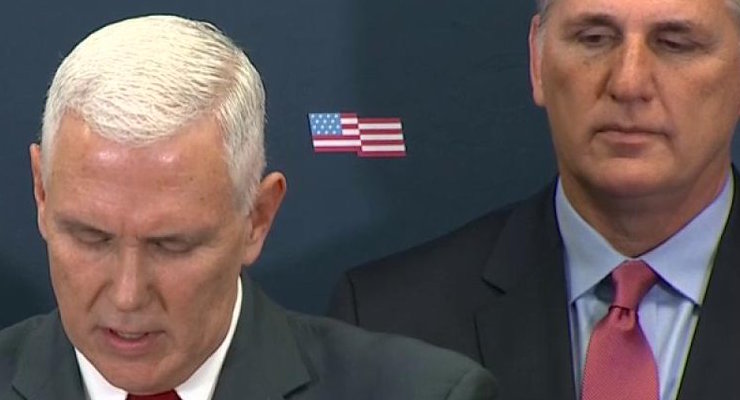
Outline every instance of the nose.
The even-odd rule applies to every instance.
[[[607,84],[607,90],[610,97],[615,101],[621,103],[632,103],[649,102],[654,96],[655,90],[654,73],[650,49],[641,37],[626,38],[619,49],[615,54]]]
[[[111,301],[118,311],[127,312],[135,311],[143,308],[149,302],[151,297],[150,278],[141,250],[135,246],[122,246],[117,255],[113,269],[113,276],[109,294]]]

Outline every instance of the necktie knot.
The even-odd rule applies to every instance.
[[[582,385],[582,400],[659,400],[659,380],[657,366],[648,342],[637,320],[637,308],[643,297],[657,281],[657,276],[644,261],[625,261],[613,271],[611,276],[615,287],[614,301],[607,315],[597,323],[592,332],[587,352]]]
[[[152,395],[136,395],[130,394],[127,396],[127,400],[180,400],[180,398],[174,390],[169,391],[160,393]]]
[[[612,306],[628,309],[633,311],[637,311],[640,302],[645,295],[657,281],[657,277],[654,271],[642,260],[630,260],[622,263],[612,272],[611,277],[614,284],[615,294]]]

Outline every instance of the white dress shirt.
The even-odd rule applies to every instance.
[[[213,395],[221,368],[235,331],[241,308],[242,290],[241,280],[237,279],[238,288],[236,300],[233,310],[230,326],[226,336],[220,345],[192,375],[183,383],[174,389],[182,400],[211,400]],[[75,348],[75,352],[85,388],[86,400],[125,400],[128,393],[124,390],[116,387],[109,383],[80,351]]]

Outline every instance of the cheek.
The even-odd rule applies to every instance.
[[[91,293],[91,289],[100,281],[101,277],[96,275],[94,271],[101,271],[102,268],[83,256],[61,240],[55,239],[51,239],[48,244],[50,271],[52,283],[59,302],[65,302],[72,298],[80,298],[87,293]]]
[[[730,76],[726,73],[716,74],[706,77],[686,77],[686,88],[684,92],[676,96],[676,101],[684,100],[684,108],[688,111],[694,110],[700,112],[707,113],[704,123],[712,121],[712,117],[721,117],[725,115],[737,116],[738,112],[738,105],[740,102],[740,71],[737,71],[738,77]]]
[[[666,90],[669,112],[674,120],[677,128],[684,133],[677,138],[688,147],[726,146],[731,140],[740,110],[740,72],[734,69],[707,72],[703,74],[695,73],[691,75],[678,75],[672,84],[673,90]]]
[[[94,322],[95,316],[94,308],[99,294],[106,278],[99,273],[104,269],[97,265],[91,265],[87,262],[74,251],[69,250],[69,246],[65,246],[50,239],[48,248],[49,256],[51,281],[57,304],[59,308],[65,330],[77,344],[82,343],[85,334]]]
[[[219,321],[225,318],[229,318],[236,292],[236,283],[240,268],[235,268],[234,254],[215,251],[211,253],[204,253],[195,258],[172,265],[163,266],[162,284],[167,286],[162,288],[161,293],[170,295],[165,298],[165,307],[178,316],[175,319],[188,326],[196,325],[208,328],[212,326],[214,321]]]
[[[186,272],[179,273],[177,280],[170,281],[167,286],[160,286],[160,292],[163,296],[164,305],[170,333],[176,348],[187,357],[196,359],[213,351],[225,334],[229,326],[236,294],[237,282],[233,275],[226,273],[217,273],[217,265],[210,265],[201,269],[195,268],[188,268]]]
[[[579,56],[571,55],[564,49],[558,47],[546,51],[543,58],[541,70],[542,76],[542,83],[546,96],[553,99],[564,97],[572,96],[579,92],[582,92],[585,87],[590,86],[585,82],[588,82],[598,69],[597,63],[586,60]]]
[[[601,88],[600,79],[601,74],[598,70],[597,66],[584,63],[552,58],[550,63],[543,65],[543,89],[545,96],[545,104],[552,130],[558,135],[557,140],[578,141],[583,140],[580,132],[589,125],[590,114],[598,102]]]

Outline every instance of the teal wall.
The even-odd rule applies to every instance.
[[[46,87],[58,63],[84,35],[105,24],[128,16],[155,13],[172,13],[215,23],[245,48],[263,76],[268,96],[267,148],[269,169],[282,170],[288,177],[288,194],[260,260],[250,271],[274,298],[289,308],[323,314],[332,288],[342,270],[439,235],[484,212],[532,192],[552,178],[555,169],[544,113],[531,104],[526,37],[534,0],[483,1],[374,0],[168,1],[86,1],[44,2],[32,0],[5,4],[0,15],[0,123],[0,310],[0,327],[54,307],[44,247],[36,229],[27,147],[37,137]],[[366,117],[399,117],[403,119],[408,156],[401,159],[361,159],[349,154],[313,154],[307,123],[307,112],[352,111]]]

